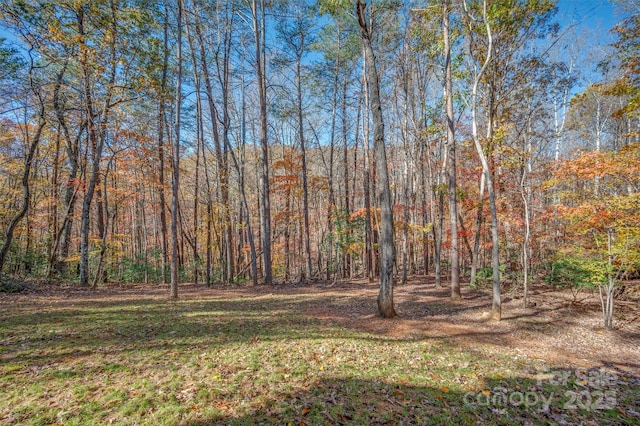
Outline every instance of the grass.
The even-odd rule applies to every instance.
[[[156,293],[140,293],[124,298],[84,295],[63,299],[55,298],[0,305],[0,423],[44,425],[140,424],[157,425],[255,424],[532,424],[596,422],[606,424],[640,424],[635,414],[640,387],[637,378],[617,376],[598,384],[569,370],[563,382],[553,378],[559,368],[516,357],[482,345],[464,347],[446,338],[399,339],[380,334],[372,334],[312,316],[312,308],[336,302],[326,296],[310,294],[257,295],[248,297],[226,296],[224,291],[204,293],[185,295],[177,302],[166,301]],[[600,374],[598,369],[582,374]],[[549,399],[549,408],[542,400]]]

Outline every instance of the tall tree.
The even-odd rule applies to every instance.
[[[160,221],[161,252],[162,260],[162,282],[167,283],[167,270],[170,265],[167,232],[166,204],[165,183],[165,139],[164,141],[166,122],[166,105],[169,52],[168,44],[169,38],[169,14],[167,0],[163,0],[163,31],[162,54],[162,63],[160,81],[157,95],[158,99],[157,143],[158,169],[158,182],[157,186],[158,196],[158,205]]]
[[[271,206],[270,197],[269,164],[268,121],[266,91],[265,60],[264,47],[262,46],[265,29],[263,25],[264,21],[265,8],[264,1],[261,0],[259,8],[256,0],[252,0],[251,5],[251,9],[253,24],[255,48],[255,65],[259,96],[260,122],[261,171],[260,175],[261,197],[260,209],[261,213],[261,228],[263,259],[263,274],[264,284],[271,285],[273,281],[271,242]]]
[[[495,189],[491,169],[479,136],[477,111],[478,101],[478,88],[481,80],[492,58],[493,40],[491,29],[487,13],[487,1],[483,0],[482,5],[482,22],[484,25],[486,40],[486,50],[484,59],[479,69],[475,65],[471,98],[472,130],[474,145],[482,166],[484,178],[488,191],[490,204],[491,216],[492,254],[493,278],[493,295],[491,315],[493,319],[500,320],[501,316],[500,268],[499,247],[498,222]],[[472,16],[465,1],[465,9],[468,15],[469,25],[474,26],[476,17]],[[470,29],[469,35],[473,33],[473,29]],[[486,126],[491,126],[490,121]],[[473,40],[470,45],[474,44]]]
[[[91,148],[91,155],[90,174],[83,200],[81,218],[81,254],[79,272],[79,278],[80,286],[89,286],[89,251],[90,211],[92,203],[100,178],[100,165],[102,158],[102,153],[108,133],[108,128],[115,90],[118,64],[119,60],[116,42],[119,38],[119,25],[115,1],[110,1],[108,5],[102,5],[96,4],[91,7],[81,5],[75,12],[79,45],[79,59],[83,88],[84,106],[88,124],[88,143]],[[91,37],[91,23],[99,17],[92,14],[99,15],[107,24],[104,33],[103,48],[108,52],[105,61],[107,78],[105,84],[101,107],[96,105],[94,80],[95,68],[94,52]],[[100,199],[97,207],[98,219],[98,231],[101,238],[104,231],[102,202]]]
[[[380,276],[380,289],[378,297],[378,314],[384,318],[391,318],[396,316],[393,297],[393,271],[395,259],[393,213],[391,201],[391,192],[389,182],[385,144],[384,124],[378,74],[375,55],[372,45],[373,29],[367,23],[365,15],[366,3],[356,0],[356,10],[367,66],[367,80],[374,131],[373,137],[374,143],[374,154],[376,163],[378,198],[381,211],[381,225],[380,248],[381,253]],[[369,12],[373,14],[373,9]]]
[[[450,253],[451,275],[451,298],[461,298],[460,283],[460,271],[458,245],[458,218],[457,195],[455,125],[454,121],[452,71],[450,37],[450,19],[451,9],[450,0],[445,0],[443,7],[443,30],[445,65],[445,73],[444,80],[446,112],[448,157],[449,164],[448,173],[449,209],[450,231]]]
[[[42,88],[38,86],[35,80],[34,73],[35,67],[32,50],[29,51],[30,64],[28,72],[29,90],[34,98],[38,110],[33,111],[36,120],[35,131],[33,135],[29,128],[31,125],[28,121],[24,123],[25,152],[24,157],[24,167],[21,179],[22,193],[21,205],[19,209],[11,219],[4,233],[4,240],[0,250],[0,273],[3,270],[8,252],[12,242],[15,229],[18,224],[24,217],[29,209],[31,194],[30,180],[31,170],[33,164],[37,149],[42,137],[43,131],[47,123],[45,116],[45,102]],[[27,118],[31,115],[29,111],[30,108],[28,104],[24,106]]]
[[[303,103],[303,66],[302,61],[310,43],[314,42],[311,34],[312,24],[305,5],[296,4],[291,6],[292,18],[283,22],[280,26],[280,33],[286,46],[292,53],[295,64],[296,112],[298,136],[300,145],[301,157],[301,170],[303,197],[303,212],[304,272],[303,280],[312,278],[312,267],[309,210],[309,191],[307,157],[307,141],[305,137],[305,121]]]
[[[174,121],[173,162],[172,185],[171,220],[171,272],[170,299],[178,299],[179,267],[178,240],[179,193],[180,165],[181,112],[182,100],[182,41],[183,19],[183,5],[182,0],[178,0],[177,9],[177,25],[176,82]]]

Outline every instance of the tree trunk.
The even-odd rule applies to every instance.
[[[347,244],[350,239],[350,227],[349,223],[350,209],[349,172],[348,149],[348,139],[347,110],[347,96],[348,84],[347,75],[345,74],[343,78],[341,114],[342,122],[343,152],[343,171],[344,193],[344,213],[345,220],[343,232],[345,233],[344,237]],[[348,247],[343,247],[342,260],[342,278],[350,278],[350,256],[348,252]]]
[[[311,278],[312,270],[312,263],[310,247],[309,201],[308,200],[308,178],[306,152],[306,144],[304,132],[304,124],[302,106],[301,54],[304,44],[304,34],[300,33],[301,40],[300,54],[297,55],[296,60],[297,94],[297,106],[299,134],[301,150],[301,159],[303,191],[303,205],[304,243],[304,254],[305,272],[303,281]]]
[[[479,261],[479,250],[483,218],[483,210],[485,186],[485,176],[483,172],[481,175],[480,182],[478,202],[479,202],[476,218],[476,223],[474,243],[471,262],[470,282],[473,287],[475,285],[476,277]]]
[[[64,205],[66,208],[66,212],[62,220],[62,225],[55,232],[55,236],[50,255],[50,264],[48,274],[49,280],[55,272],[62,273],[66,273],[66,259],[69,255],[73,220],[73,212],[75,205],[76,197],[79,187],[76,181],[77,175],[79,168],[79,143],[83,133],[86,128],[86,121],[82,121],[78,129],[75,139],[71,137],[66,121],[64,113],[64,108],[61,101],[60,91],[63,83],[63,78],[67,69],[68,61],[65,61],[61,70],[57,75],[56,82],[53,93],[53,105],[57,120],[59,129],[64,137],[67,156],[70,163],[69,173],[67,179],[64,200]]]
[[[370,157],[369,128],[368,87],[366,79],[366,57],[363,52],[364,59],[363,70],[363,76],[365,112],[363,120],[363,137],[364,159],[364,175],[363,184],[365,215],[365,261],[366,265],[365,269],[368,282],[373,282],[374,276],[373,251],[372,221],[371,212],[371,190],[370,192],[371,182]]]
[[[103,235],[101,237],[101,242],[98,263],[95,276],[92,284],[92,288],[96,288],[101,279],[106,278],[106,269],[103,277],[103,269],[104,261],[107,249],[107,232],[111,215],[109,209],[107,194],[107,181],[109,173],[115,158],[115,151],[111,156],[107,165],[103,180],[104,198],[103,203],[105,222],[105,227]]]
[[[331,131],[329,151],[328,182],[328,206],[327,217],[329,241],[327,249],[326,272],[326,279],[329,280],[331,279],[333,256],[333,249],[335,245],[333,231],[334,233],[334,216],[336,205],[334,190],[334,155],[337,109],[338,95],[337,95],[339,79],[339,73],[341,64],[339,58],[336,58],[335,65],[335,70],[332,95],[333,93],[332,108]],[[338,50],[341,50],[341,29],[338,24],[337,30]]]
[[[84,10],[80,8],[77,15],[78,33],[81,39],[80,47],[81,65],[86,112],[88,123],[88,144],[92,147],[91,173],[83,201],[81,217],[81,252],[79,285],[85,287],[89,285],[89,233],[90,211],[92,202],[100,176],[100,163],[106,135],[106,126],[108,121],[116,75],[117,62],[115,41],[117,37],[117,28],[114,16],[110,28],[111,34],[109,47],[111,52],[109,76],[104,102],[104,106],[100,114],[96,114],[90,79],[91,72],[88,61],[90,53],[85,43]],[[103,224],[99,226],[99,231],[104,231]],[[100,120],[96,125],[95,120],[99,116]],[[102,201],[100,200],[99,205],[102,209]],[[99,211],[99,218],[103,217]]]
[[[166,0],[163,3],[164,7],[163,24],[163,60],[161,82],[159,93],[158,122],[157,134],[158,140],[158,185],[157,189],[158,193],[158,205],[160,221],[162,261],[162,283],[167,284],[167,271],[169,263],[167,222],[166,211],[166,200],[164,182],[165,159],[164,146],[164,136],[166,116],[165,115],[165,100],[167,85],[167,79],[169,52],[168,45],[168,30],[169,26],[168,17],[168,8]]]
[[[170,298],[174,300],[178,298],[179,271],[178,236],[178,219],[179,175],[180,151],[181,123],[182,87],[182,17],[183,7],[182,0],[178,0],[177,11],[177,55],[176,59],[177,63],[175,105],[174,131],[173,156],[172,188],[171,219],[171,273]]]
[[[369,90],[370,105],[374,128],[374,151],[378,181],[378,195],[381,212],[381,225],[380,246],[381,254],[380,277],[380,289],[377,302],[379,315],[384,318],[391,318],[396,316],[393,298],[393,269],[395,261],[393,215],[386,157],[384,134],[384,126],[380,94],[378,73],[376,68],[375,57],[371,41],[372,34],[365,21],[364,12],[367,3],[356,0],[356,10],[361,31],[360,32],[367,61],[367,79]]]
[[[222,85],[223,133],[223,144],[222,161],[220,165],[222,169],[221,184],[222,182],[222,200],[224,209],[225,225],[223,238],[225,246],[226,263],[225,268],[229,282],[235,277],[236,269],[236,263],[234,259],[233,230],[230,201],[229,189],[229,175],[228,154],[232,151],[229,139],[229,135],[231,128],[231,122],[229,110],[230,106],[229,96],[230,90],[230,68],[231,50],[233,43],[233,18],[235,15],[233,8],[233,2],[226,2],[227,8],[232,8],[227,11],[227,24],[224,41],[223,69],[223,73],[221,77]]]
[[[442,280],[442,249],[444,229],[443,220],[444,222],[444,191],[442,187],[444,184],[444,180],[446,173],[447,158],[448,154],[442,150],[444,158],[436,179],[437,183],[435,187],[438,202],[437,203],[437,227],[434,228],[435,237],[434,252],[434,263],[435,283],[436,287],[443,287]]]
[[[42,132],[46,124],[45,115],[45,110],[43,100],[39,98],[40,104],[40,110],[38,116],[38,126],[35,133],[29,142],[29,148],[25,160],[25,166],[21,181],[23,192],[22,205],[20,209],[12,219],[9,224],[5,232],[3,245],[0,248],[0,273],[3,270],[8,252],[10,248],[14,233],[16,227],[28,211],[30,198],[30,193],[29,178],[34,157],[41,138]],[[32,73],[33,67],[31,67],[29,75],[30,80],[32,80]],[[30,82],[33,86],[33,81]]]
[[[231,245],[232,231],[230,217],[228,176],[228,163],[220,141],[220,136],[218,128],[218,122],[219,118],[214,96],[204,42],[196,5],[194,0],[193,7],[196,12],[194,15],[196,36],[198,40],[199,46],[201,67],[207,96],[215,152],[218,169],[218,177],[220,192],[220,196],[222,207],[222,224],[223,228],[221,252],[222,250],[222,263],[223,281],[227,283],[231,281],[233,272],[232,271],[233,257]],[[229,108],[226,104],[228,95],[228,87],[223,83],[223,97],[225,101],[224,107]],[[223,124],[226,124],[224,131],[228,132],[228,122],[227,112],[225,111]],[[224,78],[226,79],[227,70],[225,69]],[[227,55],[225,50],[225,63],[227,60]]]
[[[240,192],[243,212],[247,229],[247,239],[250,247],[251,261],[251,272],[252,282],[255,287],[258,283],[258,263],[257,254],[250,217],[247,200],[244,179],[244,172],[241,168],[233,149],[229,145],[229,140],[225,138],[225,141],[239,179]],[[241,143],[244,148],[246,142],[246,115],[245,76],[243,71],[241,82],[241,136]]]
[[[455,136],[453,103],[452,80],[451,50],[449,36],[449,17],[450,13],[449,6],[449,0],[444,2],[443,19],[444,48],[445,54],[445,87],[447,126],[447,137],[449,168],[448,181],[449,203],[450,237],[450,255],[451,277],[451,297],[455,299],[461,298],[460,281],[460,275],[458,239],[457,204],[456,159],[456,147]]]
[[[271,218],[270,195],[269,170],[269,152],[267,135],[268,129],[266,95],[266,84],[263,66],[264,55],[261,45],[261,32],[265,32],[265,28],[260,26],[258,19],[258,8],[255,0],[252,0],[252,9],[256,57],[255,61],[259,95],[260,111],[260,130],[261,164],[260,183],[262,188],[260,208],[261,212],[261,230],[264,266],[264,285],[271,285],[273,281],[272,272],[271,235]],[[262,20],[264,20],[264,4],[261,3]]]
[[[488,46],[485,60],[480,70],[476,72],[472,89],[472,132],[475,147],[481,162],[485,178],[489,196],[491,216],[492,249],[493,283],[493,295],[491,317],[496,320],[501,320],[501,299],[500,286],[499,253],[498,224],[495,190],[492,175],[487,157],[485,154],[478,135],[477,104],[477,95],[479,83],[491,59],[492,51],[492,36],[487,14],[487,1],[483,0],[483,18],[485,25],[488,41]],[[493,126],[490,119],[487,126]]]

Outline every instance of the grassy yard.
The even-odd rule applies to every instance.
[[[469,344],[444,334],[394,334],[316,314],[332,309],[348,318],[356,300],[366,304],[369,299],[341,296],[339,292],[250,289],[239,290],[188,288],[177,302],[166,301],[166,289],[150,287],[130,290],[64,291],[33,295],[7,296],[0,301],[0,424],[84,425],[101,424],[194,425],[219,424],[557,424],[640,424],[640,381],[629,372],[596,365],[578,371],[572,365],[548,363],[489,344]]]

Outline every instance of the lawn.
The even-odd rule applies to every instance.
[[[384,320],[375,318],[375,284],[349,283],[332,287],[322,284],[306,287],[182,287],[179,301],[167,301],[167,289],[155,285],[85,291],[64,287],[0,297],[0,424],[84,425],[101,424],[193,425],[220,424],[597,424],[640,424],[640,384],[637,351],[610,352],[612,359],[602,359],[597,348],[584,348],[593,358],[563,349],[549,357],[545,355],[571,324],[561,319],[577,321],[576,315],[554,316],[563,309],[516,310],[514,299],[513,315],[496,325],[479,319],[489,297],[486,293],[466,291],[464,301],[450,301],[432,286],[418,281],[396,290],[400,319]],[[589,324],[580,333],[593,333],[592,344],[604,351],[613,341],[622,347],[638,348],[636,329],[615,331],[613,336]],[[591,309],[585,309],[583,324],[594,315]]]

